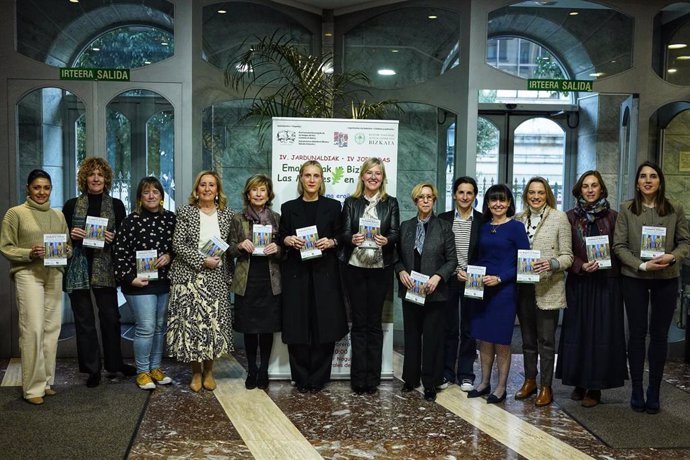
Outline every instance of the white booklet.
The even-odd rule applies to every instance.
[[[408,289],[405,295],[405,300],[407,300],[420,305],[424,305],[426,297],[426,294],[423,288],[430,278],[430,277],[421,273],[414,271],[412,271],[410,275],[414,283],[413,289]]]
[[[158,270],[155,265],[156,261],[158,257],[157,250],[137,250],[135,255],[136,261],[136,265],[137,277],[143,279],[154,280],[158,280]]]
[[[480,266],[468,265],[466,270],[467,276],[467,280],[465,284],[464,296],[470,298],[483,299],[484,293],[484,289],[483,278],[486,274],[486,267]]]
[[[588,260],[589,262],[596,261],[601,269],[606,269],[611,268],[612,264],[611,257],[611,253],[608,235],[604,235],[598,236],[585,237],[586,249]]]
[[[518,250],[517,263],[517,283],[538,283],[540,279],[539,273],[536,273],[534,267],[536,261],[541,257],[539,250]]]
[[[86,216],[85,229],[86,235],[82,243],[82,246],[96,248],[103,248],[105,244],[105,233],[107,229],[108,219],[99,217]]]
[[[44,266],[67,266],[67,234],[44,234],[43,237],[45,251],[44,260]]]
[[[272,225],[264,225],[254,224],[252,228],[252,241],[255,248],[252,254],[259,256],[265,256],[264,251],[265,247],[272,242]]]
[[[300,238],[306,241],[306,243],[300,251],[301,259],[306,260],[323,256],[322,255],[322,251],[316,247],[316,242],[319,238],[318,234],[316,225],[296,229],[296,235]]]
[[[644,226],[642,227],[641,242],[641,247],[640,258],[648,260],[661,255],[665,254],[666,227]]]
[[[367,218],[363,217],[359,219],[359,233],[363,234],[365,238],[364,242],[358,247],[363,248],[367,248],[374,249],[379,248],[374,239],[375,235],[380,235],[381,231],[380,228],[381,224],[379,219]]]
[[[227,250],[229,246],[223,239],[218,236],[214,235],[204,244],[200,250],[203,255],[209,257],[220,257]]]

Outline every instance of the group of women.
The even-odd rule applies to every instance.
[[[61,316],[61,287],[69,294],[75,321],[80,372],[88,374],[87,387],[100,384],[101,354],[93,308],[98,307],[105,370],[136,376],[138,387],[149,389],[172,382],[161,367],[164,351],[191,366],[191,390],[214,390],[213,360],[233,349],[232,329],[243,334],[248,362],[246,389],[266,388],[274,332],[281,332],[288,349],[292,378],[299,392],[319,392],[329,380],[335,343],[348,333],[346,303],[350,307],[352,356],[351,385],[354,392],[373,394],[380,383],[383,339],[382,310],[395,272],[402,300],[405,346],[402,392],[408,392],[423,384],[425,399],[434,401],[437,389],[457,379],[470,398],[487,395],[487,403],[499,403],[506,398],[514,320],[520,318],[526,379],[514,398],[525,399],[536,394],[536,406],[551,404],[559,311],[565,307],[556,376],[574,387],[571,397],[589,408],[599,403],[602,389],[622,386],[628,375],[624,334],[623,299],[629,320],[628,359],[632,384],[631,406],[635,411],[659,412],[659,387],[666,357],[666,339],[674,309],[680,261],[689,254],[690,237],[683,207],[666,199],[663,172],[649,161],[638,167],[635,198],[621,206],[620,214],[609,208],[604,180],[596,170],[584,173],[572,190],[578,205],[566,213],[557,210],[555,198],[545,178],[532,177],[523,192],[523,211],[516,215],[511,189],[501,183],[486,190],[481,214],[472,208],[478,190],[473,178],[458,178],[453,186],[457,209],[439,216],[433,212],[439,193],[432,183],[419,183],[410,194],[417,211],[413,218],[401,223],[398,201],[387,193],[385,165],[379,158],[368,159],[361,167],[356,190],[343,204],[326,197],[322,165],[307,160],[299,169],[298,198],[283,203],[280,215],[270,208],[274,197],[271,180],[262,174],[249,177],[242,193],[244,208],[236,214],[228,207],[220,176],[212,170],[198,173],[187,204],[173,213],[164,209],[164,189],[156,177],[144,177],[137,186],[135,210],[127,217],[122,202],[109,195],[113,171],[104,159],[87,158],[79,165],[78,182],[81,195],[66,202],[61,213],[50,209],[51,177],[43,170],[32,170],[27,180],[27,202],[8,211],[3,221],[0,250],[11,262],[19,312],[24,399],[36,405],[51,394]],[[117,287],[118,283],[135,316],[135,368],[122,362]],[[67,266],[43,265],[45,234],[64,234],[67,243]],[[607,235],[615,254],[610,269],[588,258],[586,238]],[[469,301],[462,296],[468,265],[485,266],[483,299]],[[532,269],[540,278],[533,284],[517,284],[517,254],[519,249],[540,251]],[[641,258],[642,226],[665,232],[665,249],[651,259]],[[102,245],[84,244],[89,216],[107,219]],[[315,227],[318,257],[305,257],[305,229]],[[649,331],[649,385],[643,392],[645,338]],[[426,277],[421,289],[424,305],[408,296],[420,274]],[[475,340],[479,342],[481,381],[474,387]],[[139,270],[143,250],[155,260],[153,273]],[[371,236],[361,232],[360,219],[379,227]],[[497,385],[492,393],[491,376],[494,360],[498,371]],[[229,303],[231,291],[236,299],[232,323]],[[258,231],[272,235],[268,241],[254,237]]]

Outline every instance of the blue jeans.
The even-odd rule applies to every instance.
[[[167,308],[169,293],[164,294],[134,295],[125,295],[126,300],[132,308],[135,318],[135,334],[133,346],[137,371],[139,374],[160,368],[165,340]]]

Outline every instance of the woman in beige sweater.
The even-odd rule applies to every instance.
[[[556,209],[556,200],[546,179],[539,177],[533,177],[528,182],[523,194],[524,210],[515,217],[525,225],[531,249],[540,251],[540,258],[535,262],[534,271],[540,274],[539,283],[521,285],[519,291],[518,316],[522,334],[525,375],[525,383],[515,395],[515,399],[524,399],[536,393],[537,362],[539,358],[540,390],[535,402],[538,407],[549,405],[552,401],[551,385],[554,371],[556,331],[560,310],[566,307],[565,292],[565,272],[571,265],[573,261],[571,230],[569,222],[565,213]]]
[[[62,213],[50,208],[50,197],[52,186],[50,175],[41,169],[30,171],[27,181],[27,198],[25,203],[9,209],[4,217],[0,237],[0,252],[10,261],[11,267],[10,273],[15,283],[17,304],[19,315],[19,341],[21,356],[23,396],[30,404],[41,405],[44,396],[56,394],[51,387],[54,377],[57,343],[61,326],[63,266],[43,261],[64,259],[72,254],[67,225]],[[45,238],[49,234],[64,236],[63,240],[44,244]]]

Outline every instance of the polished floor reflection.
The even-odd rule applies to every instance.
[[[570,459],[580,458],[673,459],[690,458],[690,449],[611,449],[566,414],[556,403],[546,408],[536,408],[532,402],[515,401],[513,397],[521,382],[521,355],[515,355],[506,402],[488,406],[483,399],[468,400],[455,384],[438,394],[437,402],[426,402],[420,392],[401,393],[399,379],[385,381],[375,395],[356,395],[350,390],[348,381],[334,381],[318,394],[301,394],[287,381],[272,381],[268,390],[244,390],[243,355],[238,354],[220,360],[216,368],[218,387],[215,392],[194,393],[186,386],[191,376],[187,366],[171,361],[165,363],[174,383],[153,391],[130,450],[128,458],[197,458],[230,459],[238,458],[305,459],[311,458],[358,459],[476,458],[480,459],[547,458]],[[672,362],[667,367],[666,381],[690,394],[690,365]],[[63,359],[58,364],[56,388],[82,384],[82,376],[76,373],[76,361]],[[19,375],[19,360],[0,361],[0,376],[3,386],[17,386]],[[396,353],[394,367],[399,370],[402,357]],[[104,386],[121,382],[104,379]],[[604,405],[591,410],[606,410]],[[654,424],[654,416],[645,416]],[[679,432],[677,436],[690,436]]]

